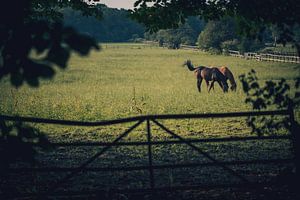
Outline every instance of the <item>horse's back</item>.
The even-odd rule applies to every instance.
[[[207,67],[201,67],[200,70],[201,68],[200,72],[201,70],[201,77],[208,81],[209,81],[213,80],[211,79],[212,75],[212,69]]]
[[[229,72],[230,74],[231,72],[228,67],[224,66],[222,66],[218,68],[220,72],[224,74],[224,75]]]
[[[211,69],[212,73],[212,77],[216,80],[218,79],[222,81],[225,81],[226,83],[226,78],[222,72],[220,72],[220,70],[218,68],[214,67],[212,68]]]
[[[233,73],[229,70],[229,68],[225,66],[222,66],[218,68],[221,73],[229,79],[234,79]]]

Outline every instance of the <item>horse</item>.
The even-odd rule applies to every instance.
[[[236,87],[237,87],[233,74],[229,69],[228,67],[222,66],[217,68],[219,69],[219,71],[225,76],[228,81],[229,79],[229,81],[231,85],[230,89],[233,91],[236,91]]]
[[[222,67],[216,67],[226,78],[226,82],[228,79],[231,85],[230,89],[233,91],[236,91],[236,87],[237,87],[233,74],[229,69],[229,68],[225,66],[220,66]],[[214,87],[213,88],[214,90]]]
[[[226,77],[221,73],[217,67],[211,67],[200,66],[196,68],[193,66],[190,60],[188,60],[182,65],[184,66],[186,65],[190,71],[194,71],[195,74],[197,79],[197,87],[199,92],[201,92],[201,84],[203,79],[205,80],[207,87],[209,93],[211,89],[214,88],[214,82],[216,82],[217,81],[224,93],[227,92],[228,92],[228,86]],[[211,85],[210,83],[209,85],[209,81],[212,81]]]

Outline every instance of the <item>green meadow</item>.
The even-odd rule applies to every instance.
[[[17,89],[11,87],[8,80],[2,80],[0,88],[0,114],[59,119],[89,121],[98,121],[139,115],[156,114],[202,113],[250,111],[251,107],[244,103],[245,95],[242,90],[238,77],[255,68],[258,78],[263,82],[267,80],[277,80],[284,78],[291,82],[297,75],[296,64],[261,62],[220,55],[211,55],[205,52],[189,50],[173,50],[140,44],[102,44],[102,50],[93,52],[87,57],[83,57],[73,54],[69,62],[68,68],[64,70],[58,69],[54,79],[41,81],[40,87],[34,88],[24,85]],[[237,92],[223,93],[216,83],[214,92],[208,93],[205,82],[202,83],[202,93],[198,92],[196,88],[196,76],[181,64],[189,58],[195,66],[201,65],[214,66],[228,66],[234,74],[238,85]],[[245,128],[243,123],[237,122],[236,129]],[[210,125],[206,123],[204,127]]]

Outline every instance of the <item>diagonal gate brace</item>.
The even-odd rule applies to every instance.
[[[205,152],[198,147],[193,144],[190,142],[186,140],[180,136],[176,134],[167,128],[165,126],[154,119],[152,119],[153,122],[165,131],[174,137],[178,139],[186,144],[207,158],[212,161],[217,165],[221,167],[225,170],[229,172],[231,174],[237,177],[246,183],[249,183],[250,185],[250,181],[233,170],[220,162],[211,156],[206,152]]]
[[[93,156],[85,162],[71,172],[63,178],[48,188],[48,189],[44,195],[46,195],[59,187],[71,178],[75,176],[79,173],[91,163],[117,143],[119,141],[126,136],[133,130],[137,127],[142,123],[144,122],[144,119],[140,120],[124,132],[112,142],[106,146]]]

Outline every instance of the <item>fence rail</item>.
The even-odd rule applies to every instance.
[[[173,114],[151,115],[144,115],[119,119],[109,120],[105,120],[97,122],[85,122],[81,121],[63,120],[50,119],[30,117],[22,117],[14,116],[0,115],[0,119],[7,121],[17,121],[37,123],[50,124],[64,125],[73,126],[105,126],[123,123],[127,123],[142,120],[150,120],[157,119],[162,120],[175,119],[179,119],[212,118],[217,118],[240,117],[256,116],[273,115],[289,115],[291,111],[287,110],[276,110],[272,111],[263,111],[243,112],[239,112],[217,113],[211,113],[189,114]]]
[[[245,177],[231,168],[230,166],[237,165],[285,163],[295,163],[295,159],[288,158],[284,159],[250,160],[219,161],[212,156],[194,144],[196,143],[213,142],[226,142],[235,141],[258,140],[269,140],[282,139],[295,140],[295,133],[292,132],[291,135],[281,136],[269,136],[259,137],[255,136],[249,137],[236,137],[218,138],[196,139],[186,139],[172,131],[163,124],[157,120],[195,119],[217,118],[234,117],[264,116],[269,115],[289,116],[292,128],[294,125],[294,112],[291,108],[286,110],[251,112],[218,113],[196,114],[182,114],[160,115],[151,115],[132,117],[122,119],[93,122],[87,122],[63,120],[44,119],[28,117],[17,117],[0,115],[0,119],[6,121],[16,121],[62,125],[75,126],[105,126],[126,123],[135,123],[112,142],[88,142],[66,143],[52,143],[53,146],[104,146],[101,150],[76,167],[27,168],[22,167],[16,168],[10,168],[7,172],[12,173],[32,172],[36,173],[51,172],[70,172],[58,181],[49,184],[46,192],[42,192],[22,194],[7,194],[7,196],[20,196],[24,197],[31,196],[37,196],[42,197],[59,195],[54,192],[70,179],[82,172],[100,172],[111,171],[109,172],[122,171],[145,170],[149,172],[149,188],[133,189],[128,189],[128,191],[149,191],[153,192],[158,191],[181,190],[187,189],[213,187],[212,185],[191,186],[161,187],[156,186],[156,180],[154,174],[154,170],[165,169],[190,168],[205,166],[217,166],[240,180],[239,186],[245,184],[248,186],[259,184],[249,180]],[[148,165],[119,167],[87,167],[94,161],[114,146],[140,146],[142,145],[148,147],[147,153],[148,157]],[[165,145],[167,144],[184,144],[188,146],[210,161],[202,163],[183,163],[158,165],[153,163],[153,145]],[[120,141],[132,131],[144,122],[146,122],[146,126],[147,142],[122,142]],[[150,128],[154,125],[159,127],[164,131],[177,140],[155,141],[152,140],[152,134],[153,130]],[[90,191],[86,194],[94,194],[96,191]],[[226,187],[231,187],[229,184],[221,186]],[[117,188],[110,188],[111,190],[120,190]],[[68,192],[63,196],[69,196]],[[216,187],[219,185],[213,185]]]
[[[273,53],[264,53],[248,52],[242,53],[238,51],[234,50],[228,50],[228,54],[231,56],[248,59],[254,59],[258,61],[270,61],[277,62],[296,63],[300,63],[300,57],[295,54],[287,53],[289,55],[283,54],[281,54],[277,52]],[[186,45],[181,44],[180,47],[182,49],[199,50],[199,48],[198,46]],[[159,45],[159,43],[155,41],[145,41],[142,43],[153,45]],[[164,47],[168,47],[169,44],[165,43],[163,45]]]
[[[179,46],[183,49],[186,49],[199,50],[199,47],[198,46],[186,45],[181,45]]]
[[[243,58],[248,59],[254,59],[260,61],[272,61],[277,62],[296,63],[300,63],[300,57],[298,56],[283,55],[279,54],[261,53],[250,52],[240,53],[239,51],[229,50],[228,51],[229,55],[231,56]]]

